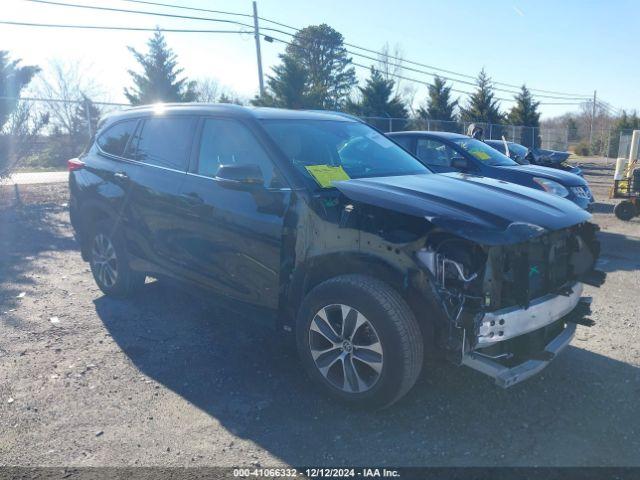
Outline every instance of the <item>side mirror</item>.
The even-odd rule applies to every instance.
[[[264,183],[264,179],[260,167],[256,164],[233,164],[229,165],[222,165],[219,167],[215,178],[223,184],[230,187],[257,186],[262,186]]]
[[[463,157],[455,157],[451,159],[451,167],[459,170],[466,171],[470,169],[470,167],[469,163],[467,159]]]

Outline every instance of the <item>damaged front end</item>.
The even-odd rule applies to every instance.
[[[493,377],[498,385],[506,387],[524,380],[543,368],[570,342],[577,324],[589,325],[589,299],[582,296],[583,283],[600,287],[606,276],[594,268],[601,249],[596,236],[598,227],[590,222],[590,215],[569,201],[540,191],[487,178],[461,174],[441,174],[351,180],[337,183],[336,187],[352,201],[366,206],[363,217],[368,221],[360,228],[392,243],[388,251],[405,253],[412,258],[418,270],[410,269],[403,288],[426,332],[455,364],[469,366]],[[414,235],[390,235],[398,228]],[[360,248],[371,248],[376,242],[363,241]],[[422,228],[400,219],[414,219]]]
[[[452,361],[472,368],[493,377],[499,386],[508,387],[529,378],[547,365],[572,340],[577,324],[590,326],[594,323],[586,317],[590,314],[590,298],[582,296],[583,284],[599,286],[604,282],[605,274],[594,269],[599,252],[599,244],[595,235],[597,227],[591,223],[585,222],[568,228],[550,232],[538,232],[527,240],[512,244],[498,244],[484,245],[442,232],[436,232],[428,236],[425,247],[415,254],[431,276],[428,286],[442,311],[437,340]]]

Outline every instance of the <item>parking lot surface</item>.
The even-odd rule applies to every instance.
[[[18,205],[13,185],[0,186],[0,465],[85,466],[181,465],[262,466],[284,465],[508,466],[640,466],[640,323],[640,219],[625,223],[612,216],[614,202],[606,198],[613,174],[611,161],[590,159],[580,163],[597,199],[593,220],[601,226],[602,256],[599,266],[608,273],[608,281],[600,290],[588,287],[585,294],[594,296],[594,328],[580,327],[570,347],[541,374],[509,390],[501,390],[480,373],[436,361],[428,362],[415,389],[390,409],[374,413],[348,409],[319,395],[288,348],[259,318],[245,318],[162,282],[148,282],[136,300],[121,301],[105,298],[94,284],[87,264],[82,261],[68,221],[66,184],[21,185]]]

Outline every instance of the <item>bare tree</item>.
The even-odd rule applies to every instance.
[[[398,76],[401,76],[403,72],[403,67],[402,67],[404,55],[402,49],[399,44],[395,44],[392,49],[387,41],[382,47],[378,56],[378,65],[376,68],[382,75],[385,80],[393,80],[395,85],[394,95],[399,95],[403,91],[401,80]]]
[[[411,116],[415,116],[416,112],[416,108],[414,106],[416,102],[416,98],[418,90],[418,87],[414,84],[404,84],[399,94],[400,98],[402,99],[406,106]]]
[[[407,107],[411,115],[415,115],[415,100],[418,90],[415,84],[410,83],[406,83],[400,78],[403,74],[404,53],[400,44],[395,44],[392,49],[387,41],[382,47],[378,56],[378,65],[376,68],[382,75],[385,80],[394,80],[394,89],[393,94],[399,96]]]
[[[196,80],[195,83],[196,101],[206,103],[232,103],[240,105],[247,104],[246,100],[241,97],[233,90],[219,83],[219,81],[213,78],[205,78],[207,77]]]
[[[39,76],[34,91],[40,97],[52,100],[46,102],[46,111],[50,113],[52,127],[60,133],[72,135],[76,133],[78,105],[84,102],[86,98],[94,98],[101,95],[102,90],[87,72],[90,68],[81,61],[68,62],[59,60],[52,60],[46,70]]]
[[[222,90],[218,81],[213,78],[205,77],[195,81],[196,102],[213,103],[217,102]]]
[[[28,102],[22,101],[16,107],[7,120],[0,133],[0,178],[9,175],[21,160],[35,152],[36,148],[36,139],[49,120],[48,114],[39,114],[34,111],[32,106]]]

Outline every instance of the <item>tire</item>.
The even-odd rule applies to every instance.
[[[144,284],[146,276],[142,273],[130,269],[125,244],[120,231],[114,228],[112,222],[102,221],[95,224],[91,230],[89,241],[88,255],[92,273],[96,283],[103,293],[109,296],[119,298],[126,298],[131,296]]]
[[[617,218],[623,221],[629,221],[638,214],[637,210],[635,206],[632,202],[626,200],[617,204],[614,209],[614,213]]]
[[[423,340],[420,328],[410,308],[398,293],[384,282],[366,275],[344,275],[327,280],[314,288],[305,298],[298,313],[296,325],[296,342],[299,355],[308,374],[327,393],[349,404],[369,408],[387,408],[406,394],[416,382],[423,364]]]

